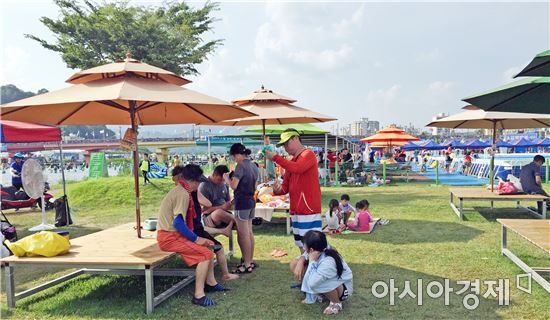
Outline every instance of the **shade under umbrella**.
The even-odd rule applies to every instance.
[[[550,114],[550,77],[533,77],[522,79],[491,90],[483,93],[465,98],[463,100],[487,111],[512,112]]]
[[[70,83],[78,83],[70,87],[20,100],[1,106],[0,113],[3,119],[59,125],[89,125],[108,124],[131,125],[133,130],[133,168],[136,199],[136,219],[138,236],[141,236],[139,194],[137,140],[137,125],[183,124],[189,123],[202,124],[211,124],[233,118],[250,116],[255,114],[227,102],[178,86],[189,81],[170,72],[135,60],[128,55],[126,60],[78,72],[66,81]]]
[[[529,76],[544,76],[546,77],[550,76],[550,49],[540,53],[536,55],[534,59],[519,73],[514,77]]]

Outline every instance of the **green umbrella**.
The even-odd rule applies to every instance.
[[[314,125],[305,123],[306,124],[299,124],[277,125],[265,125],[265,134],[278,134],[282,133],[285,129],[291,128],[295,129],[301,134],[322,134],[330,132]],[[252,126],[244,131],[248,132],[255,132],[262,133],[263,129],[261,125]]]
[[[527,76],[550,76],[550,50],[545,50],[547,51],[542,52],[535,56],[535,58],[519,73],[514,77]]]
[[[484,110],[489,111],[515,112],[526,113],[550,114],[550,77],[531,77],[513,82],[484,93],[462,99],[464,101],[479,107]]]

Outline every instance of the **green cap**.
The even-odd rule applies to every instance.
[[[277,143],[277,147],[279,147],[283,145],[294,136],[299,136],[299,133],[296,131],[287,131],[282,133],[281,133],[279,142]]]

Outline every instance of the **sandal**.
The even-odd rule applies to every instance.
[[[206,296],[204,296],[200,298],[193,297],[192,299],[192,303],[203,307],[208,307],[216,305],[215,301]]]
[[[204,286],[204,291],[209,293],[212,292],[223,292],[231,290],[227,288],[226,288],[220,284],[218,282],[217,284],[213,286],[206,284]]]
[[[330,302],[329,306],[326,307],[323,313],[323,314],[328,315],[334,315],[340,313],[338,312],[342,310],[342,303],[336,303]]]
[[[260,267],[258,266],[260,265],[255,262],[251,262],[250,267],[251,265],[252,269],[254,269]],[[244,260],[245,259],[241,258],[240,263],[237,267],[237,268],[241,268],[239,267],[244,266]]]
[[[237,274],[252,273],[253,269],[252,265],[246,267],[243,265],[239,265],[234,271],[233,273]]]

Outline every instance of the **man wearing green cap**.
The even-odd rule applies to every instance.
[[[285,169],[284,179],[281,186],[277,182],[274,186],[274,193],[278,195],[290,193],[290,211],[295,243],[303,253],[303,247],[302,238],[308,230],[317,230],[321,231],[322,224],[321,215],[321,193],[318,176],[318,166],[316,157],[313,151],[304,147],[301,142],[299,133],[294,129],[287,129],[281,135],[277,147],[284,146],[287,153],[293,157],[291,160],[287,160],[283,157],[272,151],[266,151],[266,155],[268,159],[272,160],[280,166]]]

